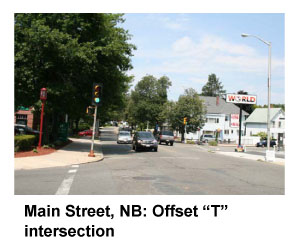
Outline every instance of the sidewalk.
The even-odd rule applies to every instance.
[[[104,159],[99,139],[94,141],[94,151],[95,157],[87,157],[90,151],[91,143],[91,139],[85,139],[69,138],[73,142],[53,153],[47,155],[30,157],[15,158],[15,170],[26,169],[34,169],[55,167],[66,166],[77,164],[81,164],[103,160]]]
[[[217,148],[215,147],[201,146],[196,146],[199,148],[208,152],[211,152],[223,155],[235,157],[240,158],[253,160],[262,162],[266,162],[265,159],[265,155],[260,155],[248,154],[244,152],[235,152],[221,151]],[[274,162],[268,162],[268,163],[280,165],[285,165],[285,159],[279,158],[276,157]]]

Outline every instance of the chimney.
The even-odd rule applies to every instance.
[[[219,106],[219,96],[216,96],[216,106]]]

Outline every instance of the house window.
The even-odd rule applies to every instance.
[[[217,118],[208,118],[207,121],[209,123],[218,123]]]
[[[231,134],[233,134],[233,130],[231,130]]]
[[[272,122],[272,127],[275,128],[275,121]]]
[[[229,130],[225,130],[224,133],[224,134],[229,135]]]
[[[19,124],[27,125],[27,115],[21,114],[16,114],[16,123]]]
[[[225,115],[225,121],[229,121],[229,115]]]
[[[278,127],[281,128],[281,121],[279,121]]]

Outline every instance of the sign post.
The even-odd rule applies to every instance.
[[[243,104],[256,104],[257,97],[256,96],[256,95],[237,94],[226,94],[226,102],[235,103],[240,104],[239,123],[239,137],[238,146],[236,150],[234,151],[241,151],[243,152],[245,150],[241,144],[241,137],[242,119],[242,114]]]
[[[44,106],[45,102],[47,98],[47,90],[46,88],[42,88],[40,92],[40,99],[42,102],[42,107],[40,121],[40,126],[39,141],[38,146],[39,150],[41,148],[42,136],[43,122]]]

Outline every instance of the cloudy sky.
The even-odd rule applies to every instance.
[[[172,86],[169,91],[169,99],[176,101],[184,89],[192,87],[200,93],[203,85],[208,81],[208,75],[215,73],[224,86],[225,91],[232,93],[243,90],[258,96],[257,104],[267,104],[268,52],[268,46],[255,38],[251,37],[245,38],[241,37],[241,33],[256,35],[267,41],[272,42],[272,103],[284,103],[284,80],[285,76],[284,55],[284,14],[209,14],[205,13],[195,14],[156,14],[124,14],[126,21],[121,26],[129,31],[132,36],[131,42],[137,46],[132,62],[134,69],[128,73],[135,76],[134,86],[145,74],[153,75],[158,78],[164,75],[168,76],[172,82]]]

